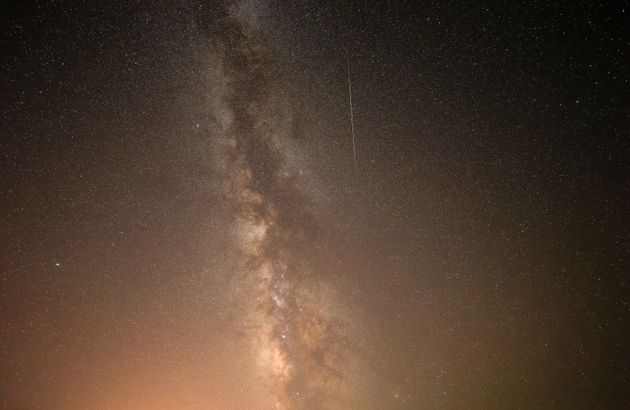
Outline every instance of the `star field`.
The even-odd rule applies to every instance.
[[[462,2],[208,1],[189,0],[149,2],[5,2],[0,23],[0,189],[0,409],[622,409],[628,402],[627,216],[628,91],[626,10],[622,5],[586,2]],[[348,95],[348,67],[351,77],[357,163],[354,167]]]

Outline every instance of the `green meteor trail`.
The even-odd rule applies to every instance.
[[[347,57],[347,63],[348,83],[349,103],[349,107],[351,127],[353,154],[354,165],[355,171],[357,168],[357,163],[356,146],[355,139],[354,124],[353,113],[352,92],[350,72],[349,57]]]

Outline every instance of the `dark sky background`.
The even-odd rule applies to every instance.
[[[628,263],[628,10],[621,5],[576,1],[540,2],[276,1],[211,2],[189,1],[83,1],[1,2],[0,44],[0,409],[623,409],[630,401],[627,277]],[[348,96],[348,61],[351,73],[357,166],[353,162]]]

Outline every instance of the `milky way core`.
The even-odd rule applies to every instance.
[[[242,301],[242,316],[260,374],[275,408],[284,409],[324,407],[330,409],[347,408],[351,388],[347,373],[350,367],[350,357],[342,323],[334,302],[326,292],[326,284],[314,274],[306,253],[300,249],[316,242],[317,228],[312,213],[313,201],[300,186],[301,182],[283,147],[287,136],[283,125],[276,115],[278,99],[277,91],[281,85],[273,80],[273,54],[260,40],[255,23],[247,20],[236,6],[214,15],[209,25],[223,34],[210,39],[221,61],[221,73],[226,85],[214,116],[221,119],[217,125],[218,139],[217,150],[225,156],[219,163],[225,168],[221,174],[225,181],[225,201],[233,210],[235,236],[241,255],[240,273],[235,276],[233,284],[238,300]]]

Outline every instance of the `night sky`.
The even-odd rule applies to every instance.
[[[628,237],[628,11],[621,4],[574,1],[541,2],[407,1],[360,2],[247,0],[234,2],[174,1],[4,1],[0,21],[0,404],[2,410],[295,409],[624,409],[630,402],[630,303],[627,297]],[[348,69],[351,83],[353,122],[350,116]],[[356,145],[356,165],[353,160],[352,121]]]

